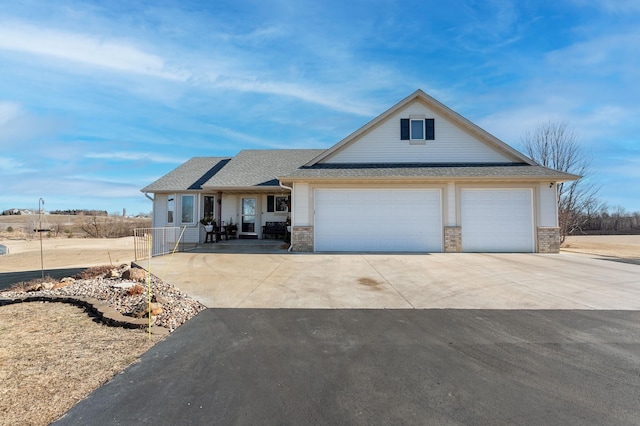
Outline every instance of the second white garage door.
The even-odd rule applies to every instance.
[[[467,252],[534,252],[532,193],[532,189],[462,189],[461,194],[461,209],[462,251]]]
[[[441,191],[437,189],[377,190],[317,189],[314,194],[315,202],[315,251],[320,251],[433,252],[442,252],[442,222]]]

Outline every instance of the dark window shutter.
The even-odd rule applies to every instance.
[[[270,195],[266,198],[268,198],[267,205],[267,212],[274,212],[275,200],[275,196],[271,195]]]
[[[409,132],[410,120],[408,119],[400,119],[400,128],[401,132],[400,139],[403,140],[409,140],[410,138],[410,130]]]
[[[425,122],[425,139],[428,140],[435,140],[435,134],[434,119],[426,119]]]

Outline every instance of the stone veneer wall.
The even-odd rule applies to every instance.
[[[314,230],[313,226],[292,226],[292,238],[293,252],[314,252]]]
[[[445,226],[444,229],[444,253],[458,253],[462,252],[462,242],[461,227],[453,226]]]
[[[560,228],[556,227],[537,227],[537,233],[538,253],[559,253],[560,249]]]

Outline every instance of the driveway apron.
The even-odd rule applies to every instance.
[[[610,258],[573,254],[394,254],[260,254],[178,253],[173,256],[155,257],[150,263],[152,272],[211,308],[305,308],[328,309],[351,308],[376,309],[624,309],[640,310],[640,265],[614,261]]]

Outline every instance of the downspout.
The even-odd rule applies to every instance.
[[[148,194],[148,192],[144,192],[145,197],[149,199],[149,200],[153,202],[154,200],[154,198],[150,197]]]
[[[289,249],[288,247],[288,252],[292,252],[293,246],[293,235],[292,235],[294,219],[293,212],[294,212],[293,203],[293,188],[285,185],[278,179],[279,186],[284,189],[286,189],[290,191],[290,199],[291,209],[290,213],[291,219],[291,229],[290,240],[291,238]]]
[[[216,221],[217,225],[221,230],[222,222],[222,198],[223,194],[222,191],[218,191],[216,195],[216,205],[215,209]]]

